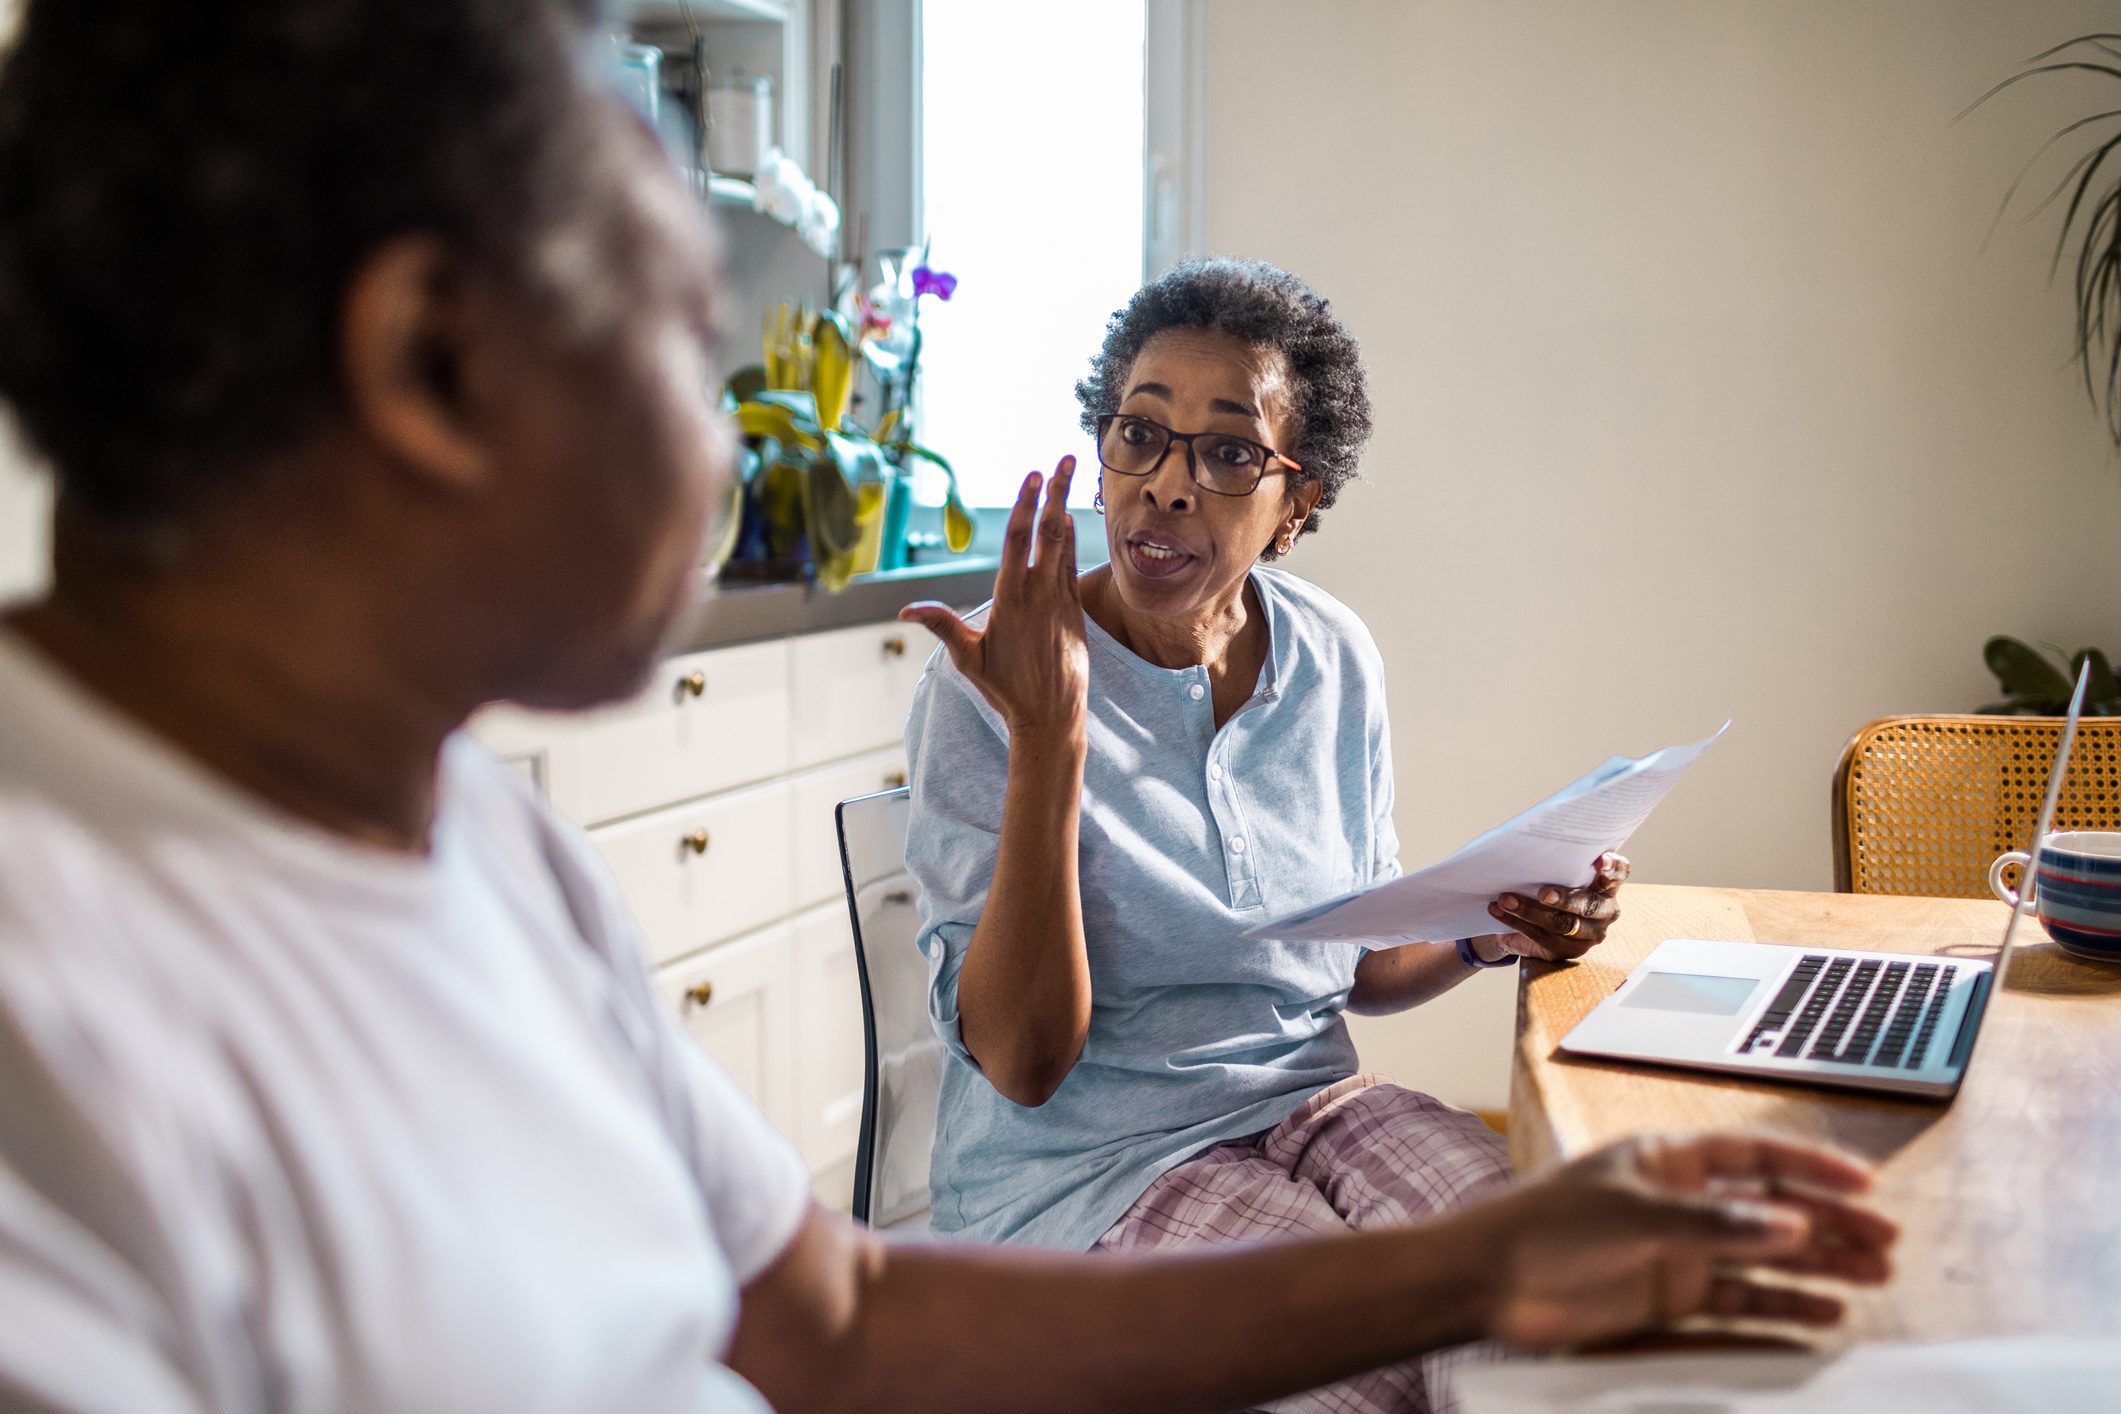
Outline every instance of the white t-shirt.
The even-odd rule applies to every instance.
[[[0,632],[0,1407],[141,1414],[340,1411],[760,1411],[763,1401],[722,1366],[741,1286],[782,1252],[808,1209],[802,1161],[655,997],[616,891],[579,836],[552,817],[521,778],[462,736],[446,746],[432,852],[421,860],[341,841],[243,796],[98,705],[18,639]]]

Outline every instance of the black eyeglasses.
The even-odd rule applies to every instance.
[[[1203,490],[1234,498],[1251,495],[1277,460],[1293,471],[1302,471],[1300,464],[1264,445],[1240,436],[1206,432],[1183,435],[1145,417],[1121,414],[1100,415],[1096,423],[1100,462],[1106,469],[1122,475],[1145,477],[1160,469],[1173,444],[1186,444],[1189,478]]]

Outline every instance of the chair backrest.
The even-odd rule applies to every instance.
[[[1890,716],[1858,730],[1843,752],[1834,776],[1832,821],[1836,889],[1841,892],[1988,897],[1987,870],[1998,854],[2027,848],[2061,736],[2063,718],[1983,715]],[[2058,805],[2054,828],[2121,830],[2121,718],[2082,719]]]
[[[846,889],[856,947],[865,1030],[865,1078],[852,1207],[853,1217],[881,1229],[900,1225],[928,1210],[928,1179],[944,1053],[928,1015],[928,966],[916,945],[919,933],[918,887],[904,864],[910,792],[904,787],[840,802],[836,813]]]

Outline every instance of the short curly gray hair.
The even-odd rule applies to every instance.
[[[1084,429],[1094,434],[1097,417],[1118,411],[1129,370],[1151,336],[1180,327],[1225,333],[1251,345],[1276,351],[1285,360],[1295,392],[1293,413],[1296,430],[1285,452],[1303,466],[1291,483],[1317,482],[1322,491],[1300,534],[1317,530],[1323,511],[1334,504],[1342,487],[1357,476],[1357,463],[1372,430],[1371,408],[1357,342],[1331,311],[1329,303],[1294,275],[1264,261],[1217,258],[1188,260],[1141,288],[1108,322],[1104,343],[1093,359],[1089,375],[1075,385]],[[1278,557],[1271,543],[1261,558]]]

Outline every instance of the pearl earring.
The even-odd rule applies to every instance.
[[[1093,504],[1096,513],[1101,516],[1105,515],[1106,509],[1101,487],[1095,494]]]

